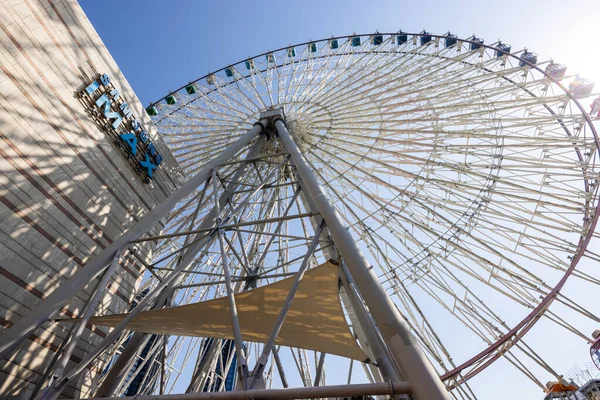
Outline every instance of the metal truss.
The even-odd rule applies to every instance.
[[[438,374],[454,399],[473,399],[478,395],[468,381],[499,360],[521,372],[525,380],[543,389],[545,380],[559,378],[566,366],[553,364],[534,339],[536,325],[563,330],[582,343],[592,339],[580,327],[600,322],[593,310],[593,299],[563,290],[568,278],[579,292],[597,290],[600,279],[589,263],[600,260],[593,247],[599,206],[598,141],[595,127],[572,83],[578,77],[554,77],[546,71],[550,62],[524,62],[526,51],[510,52],[498,42],[485,46],[474,37],[446,45],[447,35],[397,33],[344,36],[311,42],[267,53],[214,72],[170,94],[176,101],[156,102],[155,125],[190,178],[165,204],[156,209],[79,273],[68,286],[72,292],[102,273],[116,254],[135,251],[137,243],[152,241],[155,251],[143,261],[147,271],[138,293],[147,293],[133,311],[228,297],[235,311],[235,294],[293,276],[300,280],[304,271],[332,258],[340,262],[340,294],[348,321],[371,362],[360,364],[313,351],[276,346],[277,326],[266,344],[243,342],[237,327],[235,341],[170,336],[157,338],[116,328],[82,363],[107,363],[121,355],[100,381],[98,396],[124,395],[139,375],[137,394],[195,393],[224,390],[233,364],[239,389],[305,387],[293,396],[316,397],[316,385],[372,382],[359,393],[375,395],[412,393],[415,399],[445,397]],[[7,352],[73,294],[58,291],[0,338],[0,350]],[[53,396],[86,365],[55,375]],[[164,218],[165,227],[160,234],[148,233],[154,223]],[[392,382],[387,391],[381,389],[384,382]],[[340,365],[347,367],[340,382]],[[326,396],[343,396],[341,390]]]

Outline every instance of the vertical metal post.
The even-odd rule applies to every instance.
[[[128,342],[120,356],[112,367],[96,392],[96,397],[106,397],[111,396],[121,383],[129,370],[130,360],[135,358],[140,350],[147,341],[148,334],[139,332],[135,332]],[[246,172],[248,165],[239,169],[235,174],[227,189],[222,195],[219,200],[218,204],[221,208],[228,202],[232,194],[237,190],[240,181]],[[174,286],[178,284],[179,280],[175,280],[161,292],[153,308],[156,309],[164,307],[168,300]],[[251,159],[256,158],[262,149],[266,140],[265,135],[260,135],[247,154],[246,159]],[[213,226],[217,215],[216,209],[217,205],[215,205],[204,218],[200,224],[199,229],[205,229]],[[179,262],[185,258],[196,254],[201,247],[199,246],[191,246],[179,257]],[[194,212],[197,213],[198,209]]]
[[[354,360],[352,359],[350,359],[350,363],[348,375],[347,384],[350,385],[352,376],[353,364]]]
[[[243,342],[240,329],[235,298],[232,285],[225,243],[221,226],[221,219],[220,214],[221,210],[217,195],[217,182],[216,171],[213,169],[213,180],[215,203],[217,207],[217,232],[221,253],[221,260],[225,277],[227,296],[229,300],[229,305],[232,318],[232,322],[234,337],[234,342],[243,386],[246,390],[246,379],[248,375],[247,361],[243,349]]]
[[[61,285],[9,328],[0,337],[0,359],[7,357],[18,345],[28,337],[30,333],[41,325],[91,281],[96,278],[109,263],[115,252],[119,249],[125,249],[130,242],[139,238],[150,230],[153,225],[167,215],[180,201],[191,193],[209,177],[211,172],[215,167],[228,161],[253,140],[264,128],[263,122],[258,122],[252,129],[209,162],[194,176],[185,183],[160,204],[152,209],[131,228],[120,236],[87,263],[71,278],[61,283]]]
[[[323,369],[326,352],[321,352],[317,369],[316,368],[316,373],[315,380],[313,386],[319,386],[323,372]]]
[[[275,360],[278,371],[282,384],[283,388],[288,388],[288,383],[286,377],[285,372],[278,353],[278,350],[275,346],[272,350],[274,360]]]
[[[282,118],[275,118],[275,125],[280,140],[285,149],[289,154],[298,174],[304,182],[307,192],[324,219],[335,243],[346,263],[371,313],[381,332],[382,336],[395,360],[411,385],[415,399],[420,400],[450,400],[449,395],[434,369],[427,359],[410,332],[408,326],[385,291],[369,264],[327,197],[294,141],[291,138]]]
[[[161,353],[162,357],[160,376],[160,395],[164,394],[166,384],[165,380],[165,376],[167,352],[167,335],[163,335],[162,339],[162,351]]]

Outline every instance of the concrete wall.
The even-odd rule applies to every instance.
[[[182,174],[177,164],[160,138],[131,88],[81,9],[73,0],[0,0],[0,326],[3,331],[83,266],[92,255],[98,252],[139,219],[145,212],[163,199],[179,184]],[[144,184],[124,157],[123,153],[93,120],[75,94],[98,73],[108,73],[152,138],[165,160],[151,185]],[[0,360],[0,399],[29,399],[71,325],[48,322],[30,336],[8,360]],[[138,260],[128,254],[99,306],[98,313],[121,312],[125,310],[144,271]],[[92,392],[102,367],[101,362],[87,370],[62,394],[71,398],[88,395]],[[106,328],[88,326],[69,366],[81,359],[88,349],[106,335]],[[57,314],[56,318],[78,316],[94,285],[95,281]],[[146,257],[153,249],[146,247],[141,250]]]

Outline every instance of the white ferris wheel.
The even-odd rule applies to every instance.
[[[139,394],[226,392],[233,388],[259,391],[266,398],[282,398],[275,388],[298,387],[297,398],[413,393],[414,399],[452,397],[463,400],[483,395],[470,388],[477,375],[500,360],[543,389],[547,380],[560,379],[564,366],[551,364],[547,356],[553,349],[539,346],[527,336],[536,324],[571,332],[573,339],[584,343],[594,341],[576,322],[598,323],[597,302],[590,294],[587,305],[561,291],[568,279],[591,293],[598,290],[598,273],[581,265],[599,262],[600,256],[592,246],[599,208],[598,138],[586,99],[592,95],[593,83],[567,73],[566,67],[500,42],[488,44],[474,36],[463,40],[452,34],[436,35],[426,32],[353,35],[313,41],[271,51],[215,71],[171,93],[146,109],[189,179],[171,202],[155,213],[153,223],[166,215],[166,223],[148,234],[148,225],[125,241],[131,250],[135,243],[153,241],[155,250],[139,298],[138,314],[128,326],[139,333],[122,335],[101,354],[109,359],[117,352],[139,360],[125,378],[117,364],[102,378],[103,395],[126,394],[144,366],[156,365],[160,372],[146,375],[136,388]],[[95,320],[116,327],[123,316]]]

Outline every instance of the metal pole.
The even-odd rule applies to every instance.
[[[221,339],[214,339],[208,344],[207,344],[203,352],[201,347],[198,356],[198,361],[197,361],[194,373],[186,390],[186,393],[190,393],[194,392],[199,391],[201,387],[204,387],[205,376],[209,373],[205,373],[203,377],[202,374],[207,366],[208,362],[213,360],[220,343]],[[210,339],[203,339],[206,340],[212,340]]]
[[[319,242],[320,234],[323,227],[323,223],[322,221],[316,230],[311,243],[297,273],[294,281],[289,291],[285,301],[281,309],[277,320],[264,346],[261,354],[253,371],[253,377],[249,388],[252,389],[256,381],[261,375],[268,360],[268,357],[274,347],[275,343],[286,317],[302,279],[308,267],[310,258]]]
[[[398,380],[402,379],[402,375],[400,375],[400,371],[396,371],[388,356],[381,340],[375,329],[364,329],[363,332],[366,338],[366,343],[374,357],[384,381],[393,380]],[[344,290],[345,288],[345,294],[358,321],[361,326],[372,326],[372,321],[362,302],[358,297],[354,289],[354,282],[351,281],[351,277],[347,270],[347,266],[342,261],[339,274]]]
[[[275,346],[272,350],[274,360],[275,360],[278,371],[282,384],[283,388],[288,388],[288,383],[286,377],[285,372],[278,353],[278,350]]]
[[[389,353],[385,350],[385,346],[372,319],[368,315],[362,301],[358,300],[355,293],[349,290],[346,286],[350,281],[341,279],[343,284],[340,290],[340,297],[347,311],[359,343],[369,358],[376,361],[377,365],[371,364],[361,364],[364,368],[368,368],[370,373],[366,374],[370,382],[382,382],[388,380],[401,380],[402,376],[393,368]],[[311,198],[302,194],[307,191],[301,178],[297,176],[296,178],[303,191],[301,191],[301,198],[306,208],[312,212],[317,212],[317,208]],[[332,246],[331,248],[325,251],[331,260],[338,257],[338,254]],[[329,230],[324,228],[321,235],[323,239],[330,241]],[[340,278],[343,278],[342,274],[349,275],[344,272],[347,268],[341,262]],[[316,218],[311,218],[314,226],[316,226]],[[352,299],[349,297],[354,294]]]
[[[331,235],[360,291],[392,355],[399,366],[403,374],[412,385],[414,396],[417,400],[450,400],[449,395],[438,375],[421,350],[409,330],[408,326],[387,294],[351,235],[327,197],[294,141],[292,140],[282,118],[276,118],[275,125],[281,142],[285,150],[289,152],[297,173],[301,178],[306,188],[306,195],[310,197],[326,222]]]
[[[257,124],[244,135],[207,164],[196,174],[174,192],[163,202],[152,209],[131,228],[120,236],[87,263],[71,278],[61,283],[61,285],[9,328],[5,332],[0,338],[0,359],[5,358],[37,328],[47,320],[91,281],[97,277],[108,264],[115,253],[119,249],[125,249],[130,242],[139,238],[150,230],[155,223],[164,217],[183,199],[191,193],[209,177],[212,170],[217,166],[230,160],[244,147],[250,143],[256,136],[264,130],[265,120]]]
[[[292,388],[280,389],[260,389],[244,390],[224,392],[205,392],[182,394],[135,396],[135,400],[201,400],[205,399],[236,400],[261,399],[270,400],[306,399],[323,398],[364,396],[373,395],[384,395],[407,394],[411,393],[411,385],[407,382],[384,382],[378,383],[325,386]],[[107,397],[103,398],[89,398],[84,400],[114,400],[133,399],[133,397]]]
[[[167,336],[163,334],[162,341],[162,360],[161,364],[160,381],[160,394],[163,395],[165,391],[166,382],[165,377],[165,367],[167,355],[166,353],[167,351]]]
[[[318,365],[316,372],[315,380],[313,386],[319,386],[323,372],[323,369],[326,352],[321,352]]]
[[[227,296],[229,300],[229,304],[232,320],[232,324],[234,336],[234,342],[236,350],[238,366],[241,375],[243,387],[246,388],[246,379],[248,375],[247,361],[243,349],[243,343],[237,312],[236,303],[231,280],[231,275],[229,270],[228,261],[225,243],[223,236],[224,234],[220,226],[221,224],[221,219],[220,215],[221,211],[217,196],[217,182],[216,171],[213,169],[213,181],[215,201],[217,208],[216,221],[217,219],[217,232],[221,254],[221,260],[225,276]]]
[[[147,340],[148,334],[139,332],[135,332],[128,342],[120,356],[112,367],[96,392],[96,396],[111,396],[121,383],[129,370],[130,360],[136,357],[138,353]],[[219,204],[224,205],[235,191],[247,168],[245,165],[237,171],[228,188],[219,200]],[[179,280],[174,280],[172,284],[165,288],[161,294],[152,309],[156,309],[164,307],[169,297],[174,286],[179,283]],[[255,158],[259,154],[263,147],[266,139],[265,135],[260,135],[247,153],[246,159]],[[209,231],[213,227],[216,215],[216,204],[204,218],[200,225],[200,229]],[[190,255],[190,248],[194,256],[201,247],[196,244],[190,244],[187,250],[181,256],[179,263],[185,257]],[[202,237],[199,241],[203,241]]]
[[[347,384],[350,385],[352,376],[353,364],[354,360],[352,359],[350,359],[350,364],[349,368]]]

